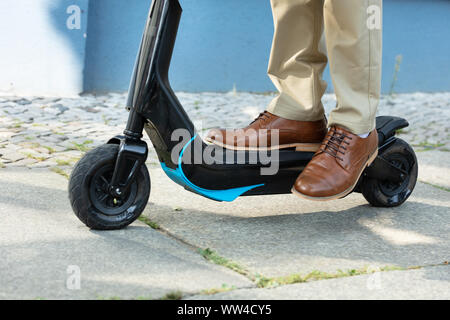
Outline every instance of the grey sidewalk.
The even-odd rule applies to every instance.
[[[152,298],[156,299],[179,290],[185,293],[197,293],[203,290],[219,287],[226,283],[228,286],[247,287],[251,285],[249,280],[224,268],[209,263],[192,249],[150,228],[141,222],[137,222],[125,230],[110,232],[89,231],[73,214],[67,198],[67,179],[48,170],[30,169],[0,169],[0,210],[1,214],[0,237],[0,299],[107,299],[115,297],[123,299]],[[65,284],[69,277],[68,266],[78,266],[81,272],[81,290],[69,290]]]
[[[0,228],[0,298],[59,299],[159,298],[180,290],[185,298],[207,299],[214,298],[320,299],[331,298],[448,298],[450,266],[430,267],[409,271],[380,272],[381,290],[375,281],[375,290],[367,290],[368,275],[316,281],[265,289],[256,289],[258,277],[286,276],[313,271],[333,273],[339,270],[358,269],[367,267],[422,266],[439,264],[449,260],[450,235],[450,203],[448,192],[420,183],[410,201],[401,208],[391,209],[375,209],[367,206],[361,196],[355,194],[344,200],[320,204],[305,202],[291,195],[244,198],[232,204],[216,203],[187,192],[167,180],[159,168],[151,170],[153,188],[150,202],[145,213],[174,236],[154,230],[139,221],[122,231],[103,232],[91,231],[82,225],[73,214],[67,200],[67,179],[46,169],[5,168],[0,170],[0,210],[2,217]],[[209,248],[248,271],[247,277],[207,261],[190,246],[174,238],[180,238],[196,247]],[[81,269],[81,290],[68,290],[66,284],[68,277],[67,268],[74,265]],[[233,291],[213,296],[202,294],[222,291],[224,287]]]
[[[211,201],[188,192],[173,183],[159,170],[151,170],[153,188],[150,202],[144,213],[165,229],[190,243],[203,248],[212,248],[220,255],[237,262],[249,269],[251,274],[261,274],[269,277],[284,276],[296,273],[306,273],[316,270],[324,272],[372,267],[398,266],[406,267],[438,264],[450,260],[450,193],[425,184],[419,183],[410,199],[402,206],[395,208],[376,208],[369,206],[361,194],[353,194],[341,200],[326,202],[315,202],[299,199],[292,195],[286,195],[240,198],[232,203],[220,203]]]

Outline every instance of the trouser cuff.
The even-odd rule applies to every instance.
[[[370,132],[374,130],[376,126],[376,122],[375,118],[371,119],[367,121],[353,122],[351,122],[338,116],[331,114],[328,123],[328,127],[334,126],[338,126],[343,127],[348,130],[354,134],[359,135],[364,134]]]

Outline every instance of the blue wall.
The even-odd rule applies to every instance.
[[[239,91],[273,91],[274,87],[266,75],[267,66],[273,31],[273,26],[269,0],[181,0],[184,10],[170,75],[174,90],[191,91],[228,91],[235,85]],[[404,57],[395,89],[396,92],[431,91],[450,91],[450,78],[448,74],[450,67],[450,0],[384,0],[384,45],[383,92],[389,91],[393,76],[396,56],[400,54]],[[96,0],[90,2],[88,38],[87,45],[85,90],[92,91],[126,90],[127,87],[150,1],[144,0]],[[327,69],[325,79],[331,83]],[[329,91],[333,91],[330,84]]]
[[[396,91],[400,92],[423,91],[427,92],[450,91],[450,0],[385,0],[384,11],[384,19],[383,90],[388,90],[391,82],[395,64],[395,56],[399,54],[403,55],[403,61],[399,75],[399,80],[396,86]]]
[[[226,91],[231,89],[235,83],[239,90],[253,91],[265,91],[274,89],[266,77],[267,62],[272,39],[273,27],[269,0],[195,0],[180,1],[183,7],[183,13],[172,64],[171,73],[172,86],[177,90],[190,91]],[[125,2],[121,0],[96,0],[90,2],[86,65],[86,91],[126,90],[145,22],[150,0],[134,0]]]
[[[142,0],[132,0],[128,1],[118,0],[91,0],[89,4],[88,31],[86,46],[85,69],[85,91],[122,91],[127,90],[139,44],[147,17],[150,1]]]

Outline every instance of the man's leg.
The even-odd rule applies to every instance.
[[[326,123],[321,98],[326,89],[326,84],[322,79],[322,74],[327,62],[324,43],[321,39],[323,32],[323,0],[271,0],[274,20],[274,37],[268,70],[268,74],[279,91],[279,95],[271,102],[267,110],[246,128],[235,130],[214,129],[209,132],[206,140],[226,148],[237,150],[245,149],[250,150],[250,146],[261,145],[261,142],[267,141],[267,145],[270,149],[289,148],[294,147],[301,151],[317,151],[326,133]],[[275,145],[271,144],[270,136],[275,131],[279,136],[279,143]]]
[[[309,121],[321,120],[324,116],[324,111],[321,100],[327,86],[326,82],[321,78],[327,63],[325,44],[321,39],[323,34],[324,23],[323,18],[323,0],[271,0],[274,22],[274,36],[268,70],[269,76],[280,93],[269,105],[268,111],[280,117],[292,120]]]
[[[382,43],[381,20],[382,0],[325,0],[324,13],[326,41],[332,79],[337,99],[337,108],[330,113],[329,126],[338,125],[346,128],[355,134],[363,134],[372,131],[375,127],[375,118],[380,96],[382,53]]]
[[[381,12],[382,0],[325,0],[324,9],[325,32],[329,59],[332,78],[337,98],[337,108],[332,111],[329,124],[330,129],[320,148],[294,184],[293,193],[301,197],[313,200],[329,200],[344,197],[354,189],[363,171],[376,158],[378,149],[378,138],[375,126],[375,116],[380,94],[382,41],[381,36]]]

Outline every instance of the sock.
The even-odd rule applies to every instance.
[[[367,133],[358,135],[360,138],[367,138],[370,134],[370,132]]]

